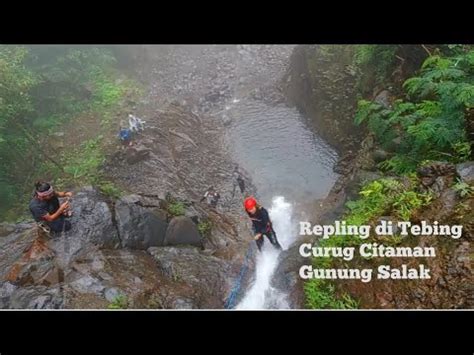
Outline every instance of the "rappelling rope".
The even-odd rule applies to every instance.
[[[240,291],[242,281],[247,271],[249,262],[252,255],[252,244],[250,244],[246,253],[246,255],[243,263],[238,277],[234,284],[234,285],[224,305],[225,310],[226,309],[233,309],[235,306],[236,299]]]

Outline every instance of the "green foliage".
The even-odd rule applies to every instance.
[[[5,215],[8,211],[10,206],[11,206],[15,203],[16,199],[17,192],[15,186],[4,181],[3,182],[0,178],[0,215]]]
[[[452,160],[453,160],[454,163],[460,163],[466,161],[470,159],[472,153],[471,150],[471,144],[468,142],[459,142],[452,145],[452,148],[454,156]]]
[[[353,201],[349,201],[346,205],[349,210],[345,217],[345,219],[348,225],[358,225],[367,224],[372,220],[381,215],[388,214],[392,214],[401,219],[407,220],[419,208],[431,201],[429,195],[419,193],[415,192],[413,181],[409,187],[394,179],[379,179],[365,185],[360,192],[360,199]],[[326,308],[358,308],[358,303],[346,294],[336,298],[334,286],[326,280],[312,279],[304,284],[306,300],[308,307],[317,309]],[[340,236],[335,236],[328,239],[324,239],[320,241],[319,246],[323,247],[338,246],[349,246],[359,244],[361,239],[356,237]],[[313,258],[313,264],[315,268],[328,268],[332,266],[332,261],[328,258]],[[399,243],[401,240],[393,240],[393,243]]]
[[[394,67],[396,60],[395,55],[399,45],[359,45],[355,47],[353,62],[359,73],[358,83],[359,91],[363,93],[366,91],[368,87],[373,87],[386,81]]]
[[[408,187],[395,179],[387,178],[374,181],[364,186],[360,192],[361,198],[355,201],[348,202],[347,206],[350,211],[347,220],[347,224],[365,224],[373,218],[385,214],[391,214],[403,220],[408,220],[416,210],[430,202],[430,195],[425,193],[419,193],[415,191],[415,185],[412,181]]]
[[[466,183],[462,181],[458,181],[454,186],[453,184],[453,189],[458,193],[460,197],[464,198],[465,197],[470,197],[474,196],[474,187],[473,187]]]
[[[474,50],[453,57],[430,56],[424,63],[419,76],[406,80],[404,87],[410,101],[398,100],[394,102],[393,107],[387,109],[378,103],[360,100],[355,118],[355,124],[367,123],[368,128],[373,132],[378,141],[385,149],[394,151],[395,155],[387,161],[382,163],[380,167],[400,173],[411,171],[423,160],[448,160],[454,163],[458,163],[469,159],[471,152],[465,129],[465,116],[466,110],[474,107]]]
[[[203,220],[205,221],[200,221],[198,224],[198,229],[201,235],[204,236],[208,234],[211,231],[212,225],[211,221],[207,220]]]
[[[399,154],[397,154],[391,158],[384,161],[378,164],[378,166],[381,170],[388,171],[393,171],[399,174],[404,174],[412,171],[417,167],[417,162],[408,156]]]
[[[120,296],[115,297],[113,301],[108,305],[108,309],[126,309],[129,307],[129,303],[127,297],[123,295],[118,295]]]
[[[0,45],[0,164],[1,198],[0,217],[11,219],[19,213],[7,211],[14,207],[15,211],[24,210],[25,199],[29,198],[32,180],[39,178],[55,179],[57,185],[68,181],[76,186],[82,183],[98,183],[105,194],[118,197],[119,191],[102,177],[99,170],[104,158],[102,150],[105,140],[100,138],[89,140],[80,147],[67,145],[65,151],[61,152],[47,142],[57,142],[60,138],[48,136],[60,129],[62,125],[74,119],[80,126],[79,113],[85,113],[91,110],[97,112],[106,125],[103,132],[110,132],[112,112],[124,95],[136,92],[133,83],[124,79],[116,80],[117,76],[114,67],[116,60],[109,50],[100,46],[63,46],[51,45],[29,46],[10,46]],[[63,163],[65,173],[51,162],[47,157]],[[15,204],[22,204],[22,208],[16,209]]]
[[[318,279],[312,279],[304,284],[304,289],[306,297],[306,303],[308,308],[315,309],[353,309],[358,308],[358,302],[352,298],[347,293],[339,297],[336,296],[335,289],[333,285],[324,280]]]
[[[171,215],[176,216],[180,216],[185,214],[185,207],[183,203],[178,201],[175,201],[168,203],[167,210]]]
[[[80,148],[67,153],[64,160],[64,165],[63,167],[64,171],[71,175],[73,179],[78,180],[82,178],[86,181],[96,176],[98,170],[105,160],[105,158],[101,148],[100,143],[103,137],[99,135],[99,137],[87,141],[82,144]]]
[[[24,62],[29,50],[23,47],[0,45],[0,135],[3,129],[8,125],[9,121],[17,118],[21,115],[32,112],[33,108],[29,92],[31,88],[38,84],[39,80],[36,74],[26,67]]]
[[[122,195],[122,191],[113,183],[109,181],[101,179],[96,184],[101,192],[102,193],[107,196],[113,199],[117,199],[121,197]]]
[[[394,196],[392,204],[395,214],[398,217],[402,220],[408,220],[411,216],[413,212],[422,206],[427,204],[427,201],[429,201],[429,197],[418,193],[414,191],[403,191],[398,194]]]
[[[95,106],[101,108],[106,108],[111,106],[117,103],[121,98],[125,92],[123,87],[114,83],[109,77],[102,72],[98,72],[94,80],[94,91],[93,102]]]
[[[402,220],[409,220],[418,209],[430,203],[431,195],[424,193],[416,192],[416,180],[414,175],[408,175],[403,183],[393,178],[385,178],[373,181],[363,186],[359,193],[361,198],[345,203],[348,211],[343,217],[348,225],[366,225],[372,223],[380,216],[391,215]],[[327,280],[311,279],[304,286],[307,304],[311,308],[357,308],[357,303],[346,295],[336,299],[333,286]],[[320,240],[318,247],[342,247],[359,245],[363,240],[356,236],[333,236],[329,238]],[[329,258],[318,257],[313,259],[313,267],[325,269],[333,266],[333,260]],[[401,242],[401,237],[391,237],[387,244],[395,245]]]

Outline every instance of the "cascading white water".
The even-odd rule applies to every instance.
[[[271,280],[278,263],[278,257],[280,252],[274,248],[265,236],[265,242],[261,253],[258,254],[256,260],[256,277],[254,282],[246,294],[243,300],[237,305],[236,309],[254,309],[277,308],[289,308],[285,295],[271,287]],[[292,205],[282,196],[278,196],[273,198],[272,204],[269,213],[278,239],[283,249],[287,249],[296,237],[294,226],[292,222]]]

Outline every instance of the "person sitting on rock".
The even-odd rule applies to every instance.
[[[257,201],[252,197],[247,197],[244,202],[244,207],[246,211],[252,222],[252,228],[255,235],[254,239],[260,252],[263,246],[264,242],[264,235],[269,239],[271,244],[277,249],[280,250],[282,249],[277,239],[276,234],[274,230],[267,210],[263,207],[257,204]]]
[[[205,193],[200,201],[200,202],[204,202],[202,201],[207,200],[207,202],[211,207],[216,208],[217,206],[217,204],[220,198],[220,194],[216,191],[215,191],[213,186],[211,186]]]
[[[59,197],[64,198],[64,197],[69,198],[73,196],[72,192],[57,192],[53,189],[52,185],[46,182],[37,182],[35,185],[35,190],[32,201],[30,201],[29,208],[36,222],[45,225],[53,232],[60,232],[68,230],[71,228],[71,223],[65,219],[71,216],[70,205],[68,200],[60,204]]]
[[[243,193],[244,195],[245,187],[245,182],[240,172],[239,171],[238,166],[235,166],[232,176],[233,176],[233,187],[232,198],[234,198],[235,194],[236,187],[239,186],[242,195]]]

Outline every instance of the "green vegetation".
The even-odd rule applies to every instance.
[[[397,60],[395,54],[400,45],[356,45],[354,53],[353,62],[358,70],[358,91],[365,93],[366,88],[375,87],[383,83],[388,79],[395,66]]]
[[[2,167],[0,171],[0,219],[13,220],[27,211],[26,204],[31,195],[33,181],[40,179],[50,179],[58,188],[80,186],[84,184],[95,184],[110,197],[120,196],[120,191],[100,173],[100,168],[105,158],[104,149],[115,133],[112,126],[124,99],[139,94],[139,89],[135,83],[122,77],[115,68],[117,60],[110,50],[102,46],[14,46],[0,45],[0,163]],[[81,130],[86,133],[76,137]]]
[[[342,218],[350,225],[359,225],[375,224],[378,217],[384,215],[389,215],[402,220],[408,220],[420,208],[430,203],[431,199],[431,194],[416,192],[416,183],[415,176],[411,175],[409,180],[403,183],[390,177],[373,181],[363,186],[360,192],[360,198],[354,201],[347,202],[348,213]],[[334,286],[326,280],[312,279],[304,284],[307,306],[311,308],[356,308],[358,303],[345,293],[337,298]],[[357,236],[334,236],[328,239],[322,239],[318,244],[322,247],[340,247],[361,245],[362,240]],[[335,267],[333,259],[327,258],[313,258],[313,267],[318,268],[328,268]],[[396,244],[400,243],[401,238],[391,238],[390,243]]]
[[[314,309],[353,309],[358,308],[358,302],[350,297],[347,293],[339,297],[336,296],[335,287],[324,280],[316,279],[312,279],[305,283],[304,288],[306,296],[307,307]]]
[[[212,229],[212,225],[211,221],[207,220],[203,220],[205,221],[200,221],[198,224],[198,229],[200,233],[202,236],[206,236],[211,230]]]
[[[123,295],[118,295],[120,296],[115,297],[113,301],[109,304],[107,308],[110,309],[127,309],[129,305],[129,303],[127,297]]]
[[[454,163],[458,163],[466,160],[472,155],[466,131],[466,117],[468,110],[474,108],[474,50],[470,50],[454,56],[446,57],[439,55],[430,56],[423,64],[419,75],[405,81],[404,86],[407,98],[394,101],[393,107],[388,108],[378,103],[361,99],[355,119],[356,125],[366,122],[369,129],[375,136],[379,144],[385,149],[394,153],[391,158],[381,163],[380,168],[400,173],[405,173],[413,170],[424,160],[446,160]]]
[[[183,203],[178,201],[175,201],[168,203],[167,211],[172,215],[175,216],[180,216],[185,214],[185,207]]]
[[[410,220],[422,209],[429,205],[434,197],[428,193],[421,193],[417,187],[419,183],[415,172],[417,168],[433,161],[446,161],[456,164],[472,159],[471,141],[468,130],[474,107],[474,51],[472,46],[464,45],[431,46],[364,45],[355,47],[352,65],[356,71],[358,95],[367,99],[360,100],[354,121],[358,125],[365,124],[379,146],[387,152],[387,159],[378,164],[378,168],[393,176],[376,180],[362,186],[358,200],[346,202],[347,211],[342,218],[350,225],[375,225],[381,216],[388,216],[400,220]],[[357,307],[357,303],[348,295],[337,289],[334,283],[324,280],[311,280],[305,283],[306,304],[311,308],[338,308]],[[320,241],[319,246],[325,247],[342,246],[357,246],[363,241],[356,236],[335,236]],[[414,49],[421,64],[419,68],[410,68],[411,76],[402,85],[393,81],[404,79],[402,65]],[[390,88],[400,98],[387,104],[368,100],[377,89]],[[453,187],[462,199],[474,196],[473,187],[459,180]],[[327,258],[313,258],[313,267],[318,268],[337,267],[340,262]],[[370,236],[366,242],[381,240],[388,245],[401,244],[404,239],[401,235],[389,238]],[[468,205],[460,203],[458,209],[464,208],[458,215],[469,216]]]
[[[474,187],[464,182],[460,181],[458,181],[454,186],[453,184],[453,189],[458,193],[461,198],[470,197],[474,196]]]

